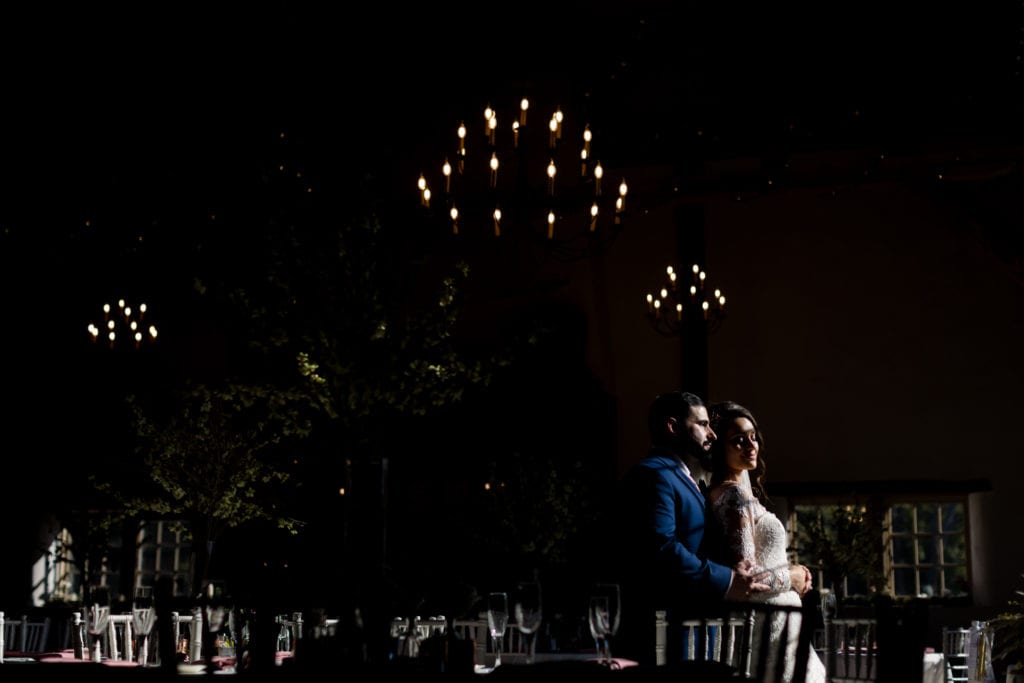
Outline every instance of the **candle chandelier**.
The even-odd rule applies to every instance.
[[[420,173],[418,187],[421,208],[431,220],[440,222],[446,232],[461,239],[519,240],[527,237],[547,255],[566,261],[595,255],[612,244],[625,222],[628,187],[625,178],[613,177],[602,164],[590,123],[572,121],[557,106],[547,118],[538,115],[525,97],[510,116],[487,104],[476,121],[461,121],[454,127],[451,148],[439,157],[432,171]]]
[[[647,316],[653,328],[658,332],[666,336],[676,336],[681,334],[687,325],[703,325],[709,333],[718,329],[725,317],[726,298],[721,289],[711,289],[706,280],[706,272],[695,263],[690,270],[690,277],[683,277],[681,282],[680,274],[671,266],[666,267],[666,280],[657,292],[646,294]]]
[[[144,342],[151,343],[156,340],[158,333],[157,328],[151,323],[146,326],[144,322],[148,309],[146,303],[140,303],[137,309],[133,309],[124,299],[119,299],[117,303],[118,310],[114,311],[109,303],[105,303],[102,308],[103,314],[103,321],[102,328],[91,322],[86,327],[93,343],[97,344],[101,335],[105,340],[109,349],[128,348],[140,349]]]

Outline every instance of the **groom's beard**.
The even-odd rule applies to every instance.
[[[695,451],[695,455],[703,468],[708,472],[711,472],[713,463],[712,451],[700,449]]]
[[[696,442],[687,436],[679,442],[679,446],[682,451],[691,458],[695,459],[706,472],[710,473],[712,469],[713,457],[710,449],[706,450],[702,447],[702,444]]]

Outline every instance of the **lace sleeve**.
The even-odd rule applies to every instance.
[[[756,540],[756,513],[760,506],[757,500],[740,486],[726,481],[719,488],[712,500],[712,506],[724,532],[727,551],[733,567],[744,567],[769,586],[772,592],[782,592],[791,587],[788,563],[783,553],[780,563],[776,557],[770,557],[770,550],[758,548]],[[768,551],[768,557],[764,551]]]

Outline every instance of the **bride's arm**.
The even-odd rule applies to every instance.
[[[720,520],[726,536],[726,545],[730,554],[730,559],[734,567],[746,567],[754,576],[760,576],[759,581],[770,586],[771,592],[781,592],[789,589],[791,584],[789,566],[773,567],[765,567],[758,562],[754,534],[755,521],[753,512],[755,500],[738,485],[725,484],[720,489],[713,503],[716,513]]]

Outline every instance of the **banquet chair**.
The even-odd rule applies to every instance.
[[[495,654],[494,642],[490,635],[486,612],[480,612],[475,620],[458,619],[452,620],[452,626],[460,639],[474,642],[474,656],[477,663],[482,664]],[[515,661],[527,655],[527,639],[523,637],[515,622],[510,621],[505,632],[502,642],[502,661]]]
[[[944,627],[942,633],[942,648],[945,664],[945,679],[947,683],[960,683],[968,681],[967,647],[970,631],[966,628]]]
[[[44,652],[47,648],[50,625],[50,617],[40,619],[32,620],[25,614],[19,619],[6,619],[4,612],[0,612],[0,621],[3,627],[3,640],[2,649],[30,653]]]
[[[203,625],[201,609],[195,608],[191,614],[185,615],[175,612],[171,613],[172,634],[176,652],[187,653],[190,662],[199,662],[202,655],[202,633]],[[185,642],[181,641],[184,636]]]
[[[475,619],[454,619],[451,624],[458,637],[463,640],[474,644],[474,662],[483,663],[489,650],[489,630],[485,613],[480,615]]]
[[[112,661],[130,661],[134,660],[133,616],[129,613],[124,614],[110,614],[106,632],[103,637],[102,648],[103,656]]]
[[[684,651],[683,656],[686,661],[717,661],[734,667],[740,671],[749,671],[752,642],[749,636],[752,629],[753,613],[700,619],[687,619],[680,622]],[[655,663],[659,666],[665,665],[667,660],[666,648],[667,630],[666,611],[656,611],[656,624]]]
[[[669,631],[674,632],[682,649],[683,667],[690,664],[703,665],[713,662],[722,665],[719,674],[726,672],[728,680],[748,680],[766,683],[788,680],[802,680],[811,650],[811,639],[816,611],[807,606],[795,607],[762,603],[726,603],[720,611],[702,618],[681,620],[671,628],[664,612],[656,612],[655,662],[660,666],[668,665]],[[781,629],[781,637],[775,645],[770,642],[768,628],[754,629],[757,622],[769,620],[777,621]],[[777,665],[788,654],[792,655],[792,670]]]
[[[855,683],[859,681],[872,681],[878,679],[878,623],[876,618],[831,618],[824,621],[825,640],[822,655],[829,681],[833,683]]]
[[[290,615],[279,615],[275,617],[275,621],[279,624],[279,631],[277,639],[277,651],[295,653],[302,635],[303,625],[303,616],[301,612],[294,612]]]

